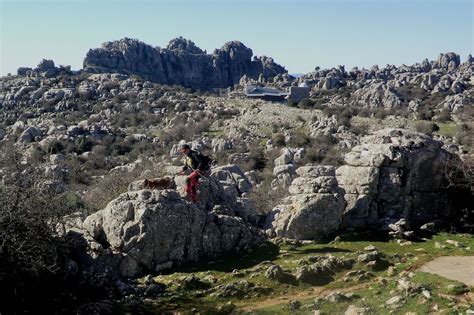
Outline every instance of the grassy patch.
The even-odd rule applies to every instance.
[[[450,255],[473,255],[474,236],[469,234],[455,234],[440,233],[430,238],[402,246],[396,242],[387,238],[385,234],[364,233],[342,235],[337,242],[310,243],[284,242],[279,245],[268,243],[243,254],[233,254],[215,259],[208,259],[182,266],[171,272],[155,277],[155,281],[166,284],[168,293],[143,307],[151,313],[174,311],[186,312],[193,309],[205,313],[218,313],[226,303],[231,302],[236,305],[235,314],[312,314],[317,308],[324,314],[340,314],[345,312],[349,305],[370,308],[370,314],[384,314],[392,311],[396,314],[404,314],[409,311],[423,314],[431,312],[435,309],[444,310],[448,313],[455,309],[456,313],[469,309],[470,297],[462,292],[446,292],[447,285],[459,283],[434,275],[418,271],[420,266],[436,257]],[[386,263],[383,268],[373,270],[360,263],[354,265],[353,270],[361,270],[371,275],[367,278],[355,281],[345,275],[351,270],[343,270],[331,275],[331,282],[317,285],[299,282],[291,283],[280,283],[265,277],[265,271],[272,264],[279,264],[286,272],[294,274],[300,265],[300,260],[323,255],[342,256],[355,259],[371,244],[382,254]],[[219,297],[214,295],[217,289],[226,285],[238,287],[249,285],[252,293],[237,297]],[[427,300],[420,292],[409,294],[397,289],[397,281],[403,277],[408,278],[410,282],[430,291],[431,297]],[[324,299],[326,295],[336,291],[353,293],[352,298],[336,302],[331,302]],[[386,301],[399,294],[402,300],[396,307],[387,305]],[[187,286],[182,284],[190,277],[196,277],[201,285]],[[461,242],[465,247],[457,247],[446,240]],[[393,272],[389,274],[385,269],[392,265]]]
[[[437,123],[439,127],[438,133],[443,136],[448,137],[454,137],[458,131],[458,125],[454,122],[447,122],[443,123]]]

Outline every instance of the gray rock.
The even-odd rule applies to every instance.
[[[370,312],[370,308],[366,307],[360,307],[353,305],[349,305],[349,306],[345,312],[344,315],[364,315]]]
[[[265,277],[269,278],[270,279],[275,280],[282,283],[289,283],[293,281],[294,277],[290,274],[286,273],[279,265],[271,265],[265,272]]]
[[[55,64],[53,60],[51,60],[43,59],[33,71],[39,73],[43,76],[48,78],[53,77],[59,73],[59,69],[55,67]]]
[[[271,235],[299,239],[320,239],[337,231],[342,221],[342,214],[345,207],[345,203],[342,192],[339,188],[334,173],[334,167],[326,166],[309,166],[299,167],[296,173],[301,176],[293,180],[288,189],[291,195],[287,198],[269,214],[265,223],[265,228],[271,230]],[[281,165],[274,168],[274,173],[279,168],[283,168],[288,165]],[[291,170],[294,169],[291,163]]]
[[[204,52],[200,48],[195,45],[195,43],[182,37],[180,37],[171,40],[166,48],[170,50],[186,51],[187,52],[193,54],[204,54]]]
[[[284,164],[280,165],[276,165],[273,170],[273,175],[278,176],[278,175],[286,173],[287,174],[294,175],[295,171],[295,168],[293,164]]]
[[[366,263],[366,262],[378,260],[380,255],[378,251],[375,250],[368,253],[365,253],[358,256],[357,260],[360,262],[362,262]]]
[[[224,139],[213,139],[212,142],[212,149],[215,153],[224,151],[229,150],[233,148],[233,144],[231,141]]]
[[[258,184],[262,181],[262,178],[256,170],[252,170],[244,173],[244,174],[248,179],[251,182],[252,186],[256,186]]]
[[[442,148],[441,143],[427,136],[421,134],[399,129],[383,129],[361,139],[361,144],[354,147],[345,157],[346,165],[342,166],[336,170],[336,176],[340,187],[344,189],[347,206],[344,212],[343,228],[360,228],[369,225],[375,225],[385,222],[393,223],[402,218],[406,220],[407,227],[419,226],[436,218],[441,219],[450,207],[445,187],[444,167],[449,159],[457,158]],[[410,237],[402,234],[405,230],[400,235],[404,237]]]
[[[350,269],[354,262],[352,259],[348,259],[344,257],[337,257],[330,255],[325,256],[314,256],[309,258],[309,260],[303,260],[299,262],[302,266],[297,268],[295,276],[297,280],[302,282],[315,284],[318,283],[323,283],[334,273],[343,269]]]
[[[351,300],[346,295],[338,291],[337,291],[330,293],[324,298],[328,301],[332,303],[339,303],[341,302]]]
[[[256,80],[262,73],[264,78],[273,77],[287,72],[283,67],[275,63],[272,58],[262,57],[252,60],[253,51],[241,43],[236,41],[226,43],[221,49],[217,49],[211,54],[207,54],[197,47],[192,41],[181,38],[173,39],[165,49],[156,48],[134,39],[125,38],[118,41],[104,43],[101,48],[89,50],[84,60],[84,71],[93,73],[116,72],[127,74],[136,74],[150,81],[163,84],[177,84],[189,87],[205,89],[210,88],[222,88],[237,85],[244,74]]]
[[[283,148],[281,151],[281,155],[274,160],[274,165],[277,166],[283,165],[290,164],[293,162],[294,154],[294,150],[287,148]]]
[[[25,129],[20,136],[18,140],[20,142],[31,142],[35,140],[35,138],[40,137],[42,136],[42,132],[37,128],[32,126]]]
[[[113,250],[111,254],[99,254],[99,260],[108,267],[116,270],[123,277],[134,277],[140,275],[144,267],[149,270],[160,270],[172,264],[178,264],[188,261],[194,261],[205,255],[211,257],[225,252],[242,250],[262,240],[258,231],[246,224],[242,219],[224,215],[216,215],[209,213],[185,201],[174,191],[170,190],[158,191],[140,190],[123,194],[108,204],[106,208],[91,215],[84,220],[82,228],[100,244]],[[94,267],[99,268],[98,261]]]
[[[396,306],[400,304],[403,300],[401,296],[395,296],[391,297],[391,298],[387,300],[385,304],[389,306]]]
[[[270,288],[263,286],[255,284],[246,280],[241,280],[235,282],[219,285],[211,289],[215,292],[211,292],[211,296],[224,298],[235,297],[243,298],[246,297],[253,297],[260,296],[263,294],[268,294],[272,290]]]
[[[306,165],[300,167],[296,169],[296,174],[300,176],[307,177],[311,177],[330,176],[335,176],[335,168],[334,166],[314,165]]]
[[[441,53],[436,61],[433,66],[435,68],[440,68],[449,70],[453,70],[459,66],[460,64],[460,56],[452,52],[447,52],[449,53]]]
[[[29,72],[30,73],[31,73],[33,69],[28,67],[19,67],[17,70],[17,75],[22,76],[27,76]]]
[[[212,176],[217,178],[219,181],[228,183],[228,184],[237,186],[240,194],[242,193],[249,192],[252,187],[252,185],[248,179],[242,171],[237,165],[233,165],[229,164],[229,165],[217,167],[213,168],[212,172]]]
[[[289,197],[288,204],[277,206],[267,220],[266,227],[272,229],[277,236],[299,239],[320,239],[337,231],[342,221],[342,214],[344,210],[345,203],[343,197],[328,193],[320,194],[302,194]]]

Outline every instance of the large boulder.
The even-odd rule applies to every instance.
[[[244,195],[249,192],[252,187],[251,182],[238,166],[233,164],[226,165],[213,168],[211,175],[207,177],[201,177],[198,188],[199,190],[198,201],[196,205],[202,209],[211,210],[216,208],[216,206],[222,206],[229,211],[227,212],[240,217],[245,221],[257,226],[261,217],[252,201]],[[185,188],[187,176],[176,176],[175,179],[178,191],[183,198],[186,197]]]
[[[135,277],[145,272],[157,272],[188,261],[195,261],[202,257],[213,257],[226,252],[243,250],[263,240],[258,230],[238,217],[208,212],[185,200],[174,190],[141,190],[124,193],[109,203],[106,208],[87,217],[81,225],[80,234],[89,242],[88,255],[88,261],[89,267],[101,270],[109,268],[123,277]]]
[[[244,250],[264,240],[263,235],[255,226],[255,207],[249,199],[239,195],[237,187],[238,181],[230,183],[224,175],[228,173],[247,179],[237,166],[229,165],[215,170],[215,175],[203,178],[199,184],[200,194],[199,202],[195,204],[186,200],[183,192],[186,176],[175,176],[178,191],[173,189],[163,190],[151,190],[143,189],[142,181],[137,181],[131,184],[128,192],[111,201],[104,209],[92,214],[68,230],[73,232],[87,243],[86,253],[82,253],[84,266],[102,271],[108,268],[123,277],[135,277],[145,272],[157,272],[190,261],[195,261],[202,257],[213,257],[227,252]]]
[[[460,56],[457,54],[453,52],[450,52],[446,53],[441,53],[438,58],[434,63],[433,67],[436,68],[452,70],[456,69],[460,64]]]
[[[282,204],[273,209],[267,218],[265,226],[271,236],[277,236],[298,239],[320,239],[333,233],[338,230],[342,221],[342,215],[345,206],[345,202],[341,190],[338,188],[336,179],[334,175],[334,168],[325,166],[303,166],[296,170],[296,173],[301,175],[294,180],[289,188],[290,196],[284,199]]]
[[[215,167],[212,172],[212,176],[215,177],[225,185],[233,185],[237,187],[239,195],[244,193],[249,192],[252,187],[252,185],[249,180],[238,166],[230,164],[225,166]]]
[[[55,64],[53,60],[42,59],[35,70],[34,71],[41,74],[42,76],[47,77],[52,77],[56,76],[59,72],[59,69],[55,67]]]
[[[342,166],[336,170],[336,175],[339,185],[345,192],[344,196],[347,204],[344,214],[343,227],[348,228],[363,228],[369,225],[385,226],[402,218],[406,219],[408,224],[417,227],[429,221],[437,219],[441,220],[449,216],[453,206],[448,195],[446,169],[448,162],[457,158],[442,148],[442,143],[422,134],[399,129],[383,129],[362,138],[360,145],[355,146],[345,157],[346,165]]]
[[[36,127],[32,126],[31,126],[27,128],[21,133],[21,134],[18,139],[19,142],[31,142],[35,140],[37,138],[42,136],[42,134],[41,130]]]
[[[265,226],[269,235],[301,239],[317,239],[336,232],[340,229],[361,229],[371,227],[388,229],[393,223],[402,220],[408,229],[414,230],[431,221],[446,221],[454,218],[457,205],[455,194],[463,194],[458,188],[448,185],[448,169],[452,164],[460,163],[459,158],[442,148],[443,143],[423,134],[400,129],[382,129],[362,138],[359,144],[346,154],[344,159],[347,164],[335,169],[334,167],[309,165],[301,167],[296,170],[297,177],[293,180],[289,189],[290,196],[282,200],[282,204],[278,206],[268,215]]]

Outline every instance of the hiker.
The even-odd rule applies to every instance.
[[[188,197],[193,203],[197,203],[198,191],[198,186],[199,180],[202,175],[207,176],[210,170],[211,164],[211,160],[209,157],[205,156],[198,152],[190,149],[192,148],[187,144],[182,144],[179,149],[180,153],[186,156],[186,160],[182,170],[180,173],[182,175],[191,170],[191,173],[188,177],[186,183],[185,191]]]

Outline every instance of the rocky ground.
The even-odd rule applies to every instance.
[[[474,147],[472,57],[463,63],[455,53],[441,54],[438,59],[409,66],[346,70],[342,67],[311,72],[295,80],[267,56],[251,60],[252,51],[235,41],[209,55],[180,37],[161,50],[128,38],[88,52],[81,72],[44,60],[34,69],[20,68],[17,75],[0,78],[0,183],[1,224],[0,275],[8,296],[15,300],[17,293],[42,299],[36,288],[44,284],[43,274],[74,290],[52,293],[46,299],[79,307],[82,313],[186,311],[279,313],[387,313],[465,311],[472,308],[472,288],[420,271],[422,264],[442,255],[472,255]],[[177,176],[181,163],[177,145],[186,142],[217,161],[211,176],[201,181],[199,203],[191,204],[183,194],[184,176]],[[297,104],[245,99],[242,95],[243,84],[250,83],[282,87],[309,85],[311,96]],[[143,179],[174,175],[176,189],[146,190]],[[200,76],[211,67],[213,75],[205,83]],[[16,281],[18,271],[26,281]]]
[[[472,256],[473,236],[468,234],[451,235],[441,234],[414,242],[402,243],[391,241],[380,235],[360,234],[339,235],[335,240],[318,244],[308,241],[301,242],[281,239],[276,239],[271,243],[236,259],[232,256],[186,267],[179,272],[153,277],[140,278],[143,283],[147,281],[166,285],[169,290],[167,294],[143,307],[143,312],[162,312],[168,310],[177,310],[191,313],[195,310],[226,313],[231,310],[236,314],[244,313],[263,314],[312,314],[316,311],[322,314],[400,314],[413,313],[417,314],[438,313],[443,314],[458,313],[463,314],[473,307],[472,287],[468,286],[470,279],[468,274],[458,281],[448,279],[424,270],[425,263],[439,256],[458,255],[466,259]]]

